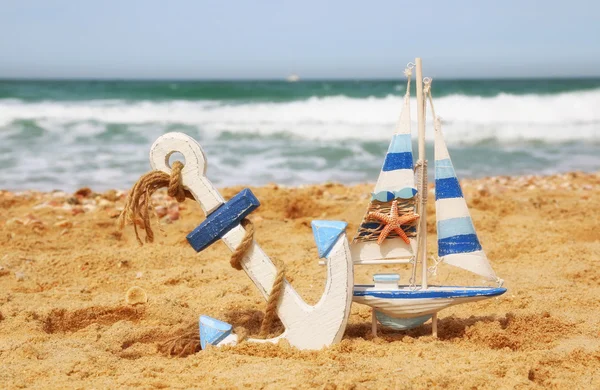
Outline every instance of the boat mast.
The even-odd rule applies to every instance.
[[[427,289],[427,236],[426,207],[427,192],[428,190],[425,165],[426,161],[425,140],[425,111],[424,107],[425,101],[423,94],[423,87],[422,64],[421,58],[416,58],[415,62],[416,66],[416,85],[417,107],[418,132],[419,136],[418,141],[418,158],[421,163],[420,168],[421,186],[419,212],[420,217],[419,222],[419,239],[418,244],[417,263],[420,257],[422,265],[422,288]]]

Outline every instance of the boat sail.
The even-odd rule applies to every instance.
[[[397,239],[398,235],[392,233],[379,245],[376,240],[385,226],[370,215],[375,212],[388,214],[395,200],[400,213],[409,213],[415,211],[415,197],[416,193],[411,134],[410,99],[411,67],[408,67],[405,73],[408,79],[401,114],[387,152],[366,213],[351,246],[354,264],[408,263],[414,261],[416,246],[416,221],[411,222],[405,230],[408,237],[408,243]]]
[[[438,244],[438,256],[441,262],[465,269],[502,285],[503,280],[497,277],[489,262],[476,233],[473,223],[450,157],[441,129],[441,121],[435,117],[435,196]]]
[[[435,116],[429,78],[424,92],[421,82],[421,61],[417,58],[417,98],[419,118],[419,142],[418,181],[420,193],[415,188],[415,174],[413,168],[410,125],[410,90],[411,68],[404,72],[408,79],[402,114],[387,153],[367,211],[351,247],[354,264],[410,263],[413,267],[409,284],[400,285],[398,274],[374,274],[374,285],[354,285],[353,301],[371,306],[373,310],[372,323],[373,334],[376,335],[377,323],[399,330],[410,329],[432,319],[432,333],[437,336],[437,312],[453,305],[495,297],[504,293],[506,289],[501,287],[503,280],[497,277],[488,260],[476,234],[470,214],[448,152],[441,130],[441,121]],[[427,178],[425,152],[425,102],[429,100],[434,120],[435,138],[435,157],[436,211],[439,259],[433,268],[443,263],[462,268],[498,283],[498,287],[437,286],[427,284],[427,272],[426,245],[427,225],[424,217],[427,198]],[[415,208],[423,215],[417,224],[415,217],[410,224],[403,225],[398,221],[405,221],[408,215],[414,215]],[[422,263],[421,283],[416,283],[416,270],[418,262]],[[402,229],[401,234],[384,236],[392,229]],[[389,223],[397,224],[390,228]]]

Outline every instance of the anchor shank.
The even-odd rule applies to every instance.
[[[277,272],[276,266],[264,252],[258,244],[254,241],[251,248],[241,262],[242,268],[257,287],[266,300],[269,297]],[[306,311],[310,310],[311,306],[307,305],[286,280],[284,280],[284,286],[279,308],[278,315],[283,324],[287,328],[291,320],[287,314],[285,308],[291,306],[284,302],[289,300],[293,301],[292,305],[301,307]],[[222,237],[222,240],[232,252],[237,248],[244,238],[245,230],[242,226],[238,225]]]

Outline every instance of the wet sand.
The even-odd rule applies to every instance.
[[[406,333],[382,329],[375,340],[370,333],[370,308],[354,304],[343,342],[320,351],[299,351],[285,344],[267,345],[244,343],[236,347],[210,348],[184,358],[166,357],[158,346],[204,313],[247,329],[250,334],[258,333],[265,302],[244,272],[231,269],[228,250],[220,241],[197,255],[184,237],[204,219],[199,206],[189,199],[181,205],[161,192],[154,197],[163,232],[156,230],[156,243],[138,246],[131,226],[119,233],[115,224],[126,194],[115,190],[100,194],[83,190],[79,194],[0,191],[0,388],[77,388],[326,388],[330,389],[393,388],[600,388],[600,174],[571,173],[553,176],[497,177],[462,182],[479,237],[497,274],[504,279],[509,292],[495,299],[453,307],[439,313],[439,339],[432,339],[430,323]],[[348,233],[351,237],[363,217],[372,185],[343,186],[335,183],[294,188],[273,185],[252,189],[263,205],[250,216],[256,227],[256,239],[268,254],[285,262],[289,281],[309,304],[319,300],[325,281],[325,269],[320,267],[310,225],[311,219],[335,219],[349,221]],[[444,264],[429,282],[439,284],[481,284],[479,278]],[[355,269],[356,283],[369,282],[374,272],[399,272],[403,281],[409,280],[408,266],[360,266]],[[429,255],[436,254],[434,202],[431,195],[428,210]],[[126,292],[135,285],[147,293],[147,303],[127,304]],[[222,189],[223,196],[230,198],[242,187]],[[274,335],[282,330],[280,323],[272,329]]]

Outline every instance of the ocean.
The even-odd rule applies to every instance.
[[[283,81],[73,81],[0,80],[0,189],[74,190],[87,185],[98,191],[114,188],[127,189],[149,168],[148,153],[151,145],[160,134],[173,131],[189,134],[200,142],[208,157],[208,176],[217,186],[240,185],[262,185],[270,182],[293,185],[331,181],[349,184],[375,181],[400,112],[405,80],[319,80],[291,83]],[[458,174],[461,178],[497,175],[546,174],[576,170],[595,171],[600,170],[600,79],[541,79],[489,80],[434,80],[432,90],[437,114],[442,118],[445,137]],[[428,159],[433,161],[431,117],[428,126]],[[412,99],[412,119],[416,118],[416,102]],[[414,122],[413,134],[416,138],[417,128]]]

